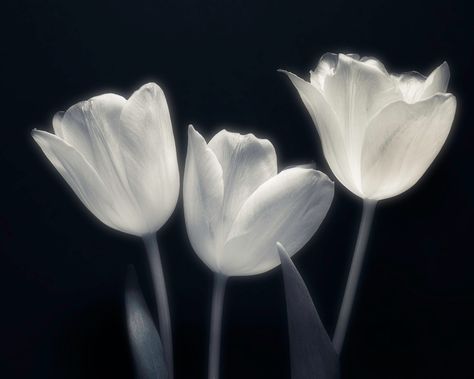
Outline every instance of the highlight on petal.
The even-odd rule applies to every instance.
[[[381,71],[383,73],[388,76],[389,75],[384,65],[381,61],[374,57],[368,56],[360,58],[360,61],[366,64],[371,65],[375,67]]]
[[[413,103],[425,100],[438,93],[442,93],[446,92],[448,86],[450,74],[449,67],[446,61],[438,67],[427,77],[415,71],[392,76],[398,83],[399,89],[403,97],[403,100],[408,103]]]
[[[95,170],[76,149],[55,135],[50,133],[38,130],[32,130],[32,136],[43,152],[64,179],[87,208],[101,221],[110,227],[128,232],[124,226],[117,223],[117,218],[106,186]]]
[[[325,81],[324,94],[325,98],[339,118],[343,132],[348,143],[349,150],[361,143],[361,139],[365,131],[367,125],[367,121],[383,107],[392,102],[399,99],[399,95],[394,83],[387,74],[372,64],[360,61],[343,54],[339,54],[337,65],[335,69],[334,75],[327,77]]]
[[[456,107],[456,98],[450,94],[438,94],[424,101],[411,104],[401,101],[391,104],[384,109],[371,121],[366,134],[362,155],[362,161],[363,191],[367,198],[378,200],[395,196],[405,191],[415,184],[426,171],[436,157],[447,138],[453,121]]]
[[[279,264],[275,243],[280,240],[287,248],[290,255],[294,254],[302,248],[318,229],[328,210],[332,201],[334,192],[334,183],[324,174],[315,170],[296,167],[283,171],[260,186],[246,201],[237,215],[225,245],[222,266],[228,275],[253,275],[267,271]]]
[[[223,232],[229,231],[232,223],[245,200],[264,182],[277,174],[277,159],[275,149],[269,140],[256,138],[253,134],[243,135],[222,130],[213,137],[209,143],[209,148],[213,151],[219,162],[222,168],[224,189],[224,194],[222,214]]]
[[[53,117],[52,124],[55,135],[62,139],[64,139],[64,135],[62,129],[62,121],[65,112],[59,111],[61,112],[57,112]]]
[[[408,103],[412,103],[417,102],[421,98],[421,94],[423,90],[423,86],[426,79],[423,75],[415,71],[413,71],[397,75],[392,75],[392,78],[396,81],[403,100]]]
[[[188,234],[192,247],[198,255],[212,270],[219,272],[218,253],[216,244],[220,234],[221,212],[224,194],[223,174],[221,166],[215,154],[207,145],[203,137],[190,125],[188,131],[188,147],[185,168],[183,190],[183,199],[185,219]]]
[[[449,109],[445,116],[431,119],[425,114],[424,106],[411,107],[407,105],[423,103],[436,96],[445,94],[449,80],[449,68],[446,61],[430,74],[428,78],[416,72],[410,72],[399,75],[389,74],[383,64],[375,58],[343,54],[328,54],[323,56],[315,70],[311,74],[311,84],[292,74],[287,73],[290,79],[297,89],[317,128],[322,144],[324,155],[333,173],[342,184],[356,195],[364,199],[379,199],[403,192],[419,179],[421,174],[412,172],[416,168],[424,172],[436,155],[449,130],[453,113]],[[427,138],[421,154],[425,157],[411,164],[402,149],[392,155],[394,167],[403,165],[400,170],[407,168],[407,173],[384,172],[381,162],[372,163],[374,151],[378,149],[383,150],[393,142],[387,129],[394,128],[400,131],[402,126],[384,126],[378,132],[373,125],[379,122],[386,109],[409,113],[400,114],[400,120],[409,121],[426,118],[426,122],[444,125],[434,128],[440,130],[438,137]],[[417,144],[422,144],[418,137],[416,142],[410,143],[410,151],[418,149]],[[372,167],[379,167],[380,177],[376,176]],[[423,135],[426,129],[422,127],[420,133],[412,132],[417,135]],[[374,138],[378,145],[368,147]],[[365,177],[367,170],[371,171],[371,177]],[[383,141],[383,134],[388,140]],[[396,118],[395,113],[389,117]],[[373,134],[379,134],[376,139]],[[437,132],[430,132],[433,136]],[[397,181],[400,187],[396,188]],[[379,188],[381,192],[377,194]]]
[[[346,143],[338,117],[334,112],[331,106],[326,100],[324,96],[316,87],[293,74],[287,71],[279,70],[288,76],[292,83],[296,88],[307,109],[310,114],[319,134],[324,154],[332,171],[339,181],[351,191],[360,195],[360,192],[355,180],[353,180],[350,166],[346,149]]]
[[[426,79],[424,83],[423,88],[421,95],[420,100],[426,99],[438,93],[443,93],[447,91],[448,83],[449,85],[450,73],[449,66],[447,62],[443,62],[440,66],[435,69]]]
[[[150,83],[144,85],[132,94],[124,106],[120,118],[120,147],[128,185],[137,202],[141,207],[141,213],[148,223],[150,233],[157,230],[168,220],[175,207],[179,193],[179,175],[174,137],[168,107],[164,93],[156,83]]]
[[[326,77],[329,76],[334,75],[338,60],[337,54],[331,53],[325,53],[321,58],[318,63],[314,71],[310,71],[310,80],[311,84],[321,90],[324,90],[324,85]]]
[[[103,179],[110,177],[115,176],[116,169],[114,163],[120,154],[118,146],[119,122],[121,113],[126,101],[123,97],[113,94],[104,94],[76,104],[70,107],[64,114],[61,121],[61,129],[64,140],[76,148],[95,169]]]
[[[339,377],[339,360],[338,355],[321,321],[305,283],[283,245],[277,241],[278,253],[282,268],[285,289],[290,347],[291,367],[291,379],[335,379]]]
[[[125,294],[125,308],[127,329],[131,351],[133,359],[135,374],[137,379],[168,379],[168,372],[164,356],[164,352],[159,334],[155,326],[137,280],[137,276],[134,267],[130,266],[127,271]]]

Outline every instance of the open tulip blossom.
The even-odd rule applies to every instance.
[[[196,253],[207,266],[216,273],[213,296],[209,361],[209,379],[218,379],[221,317],[226,278],[230,276],[247,276],[265,272],[280,264],[276,242],[282,242],[290,256],[300,250],[309,240],[319,227],[327,212],[333,199],[334,183],[323,173],[314,169],[299,167],[289,168],[278,173],[275,149],[268,140],[256,138],[253,134],[243,135],[222,130],[208,142],[190,125],[188,133],[188,144],[183,189],[185,221],[190,241]]]
[[[349,190],[364,200],[364,208],[358,239],[335,333],[334,342],[337,350],[341,349],[347,326],[362,263],[375,205],[377,201],[398,195],[412,187],[423,175],[436,157],[445,142],[451,128],[456,108],[456,97],[446,92],[449,79],[449,68],[446,62],[436,68],[427,78],[415,71],[399,75],[389,74],[382,63],[375,58],[367,57],[360,59],[358,55],[328,54],[323,55],[314,71],[310,72],[310,81],[306,81],[291,73],[286,72],[299,93],[315,124],[320,137],[324,155],[334,175]]]
[[[114,229],[143,238],[146,246],[157,298],[160,329],[171,379],[172,375],[172,347],[168,304],[161,262],[155,234],[168,219],[175,208],[179,193],[179,175],[174,137],[168,108],[164,93],[158,85],[150,82],[134,92],[128,100],[116,94],[104,94],[75,104],[65,112],[57,114],[53,119],[54,134],[34,129],[31,134],[46,156],[86,207],[103,223]]]

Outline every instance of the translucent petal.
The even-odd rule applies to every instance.
[[[69,108],[63,116],[61,123],[62,134],[66,142],[67,142],[76,148],[96,170],[101,178],[107,183],[110,178],[111,184],[116,183],[118,174],[121,175],[121,168],[116,166],[116,162],[121,162],[118,137],[120,125],[120,116],[122,109],[126,102],[123,97],[113,94],[104,94],[76,104]]]
[[[41,148],[46,156],[83,203],[97,218],[105,224],[111,227],[128,233],[130,231],[127,226],[122,224],[120,218],[114,210],[113,204],[108,189],[95,170],[75,148],[55,135],[43,131],[33,130],[31,135]]]
[[[455,97],[450,94],[438,94],[424,101],[411,104],[401,101],[389,105],[384,109],[371,121],[365,138],[362,156],[363,191],[366,197],[379,200],[397,195],[405,191],[415,184],[426,171],[436,157],[443,145],[449,133],[455,113],[456,103]]]
[[[215,154],[222,168],[224,184],[224,196],[222,213],[223,233],[228,232],[233,222],[244,202],[262,183],[277,174],[277,159],[274,147],[268,140],[256,138],[253,134],[243,135],[222,130],[211,139],[209,146]]]
[[[324,218],[332,201],[334,190],[334,183],[324,174],[316,170],[300,168],[292,168],[281,172],[260,186],[246,201],[240,211],[233,225],[225,247],[222,262],[223,273],[229,275],[252,275],[267,271],[280,263],[276,249],[276,242],[279,241],[286,246],[290,255],[294,254],[303,247],[316,231]]]
[[[291,81],[298,91],[299,94],[312,118],[320,137],[324,155],[332,171],[339,181],[351,191],[359,195],[360,193],[357,180],[353,178],[352,172],[350,166],[348,153],[338,117],[327,102],[322,93],[316,87],[293,74],[289,72],[281,71],[287,74]]]
[[[128,184],[135,200],[141,209],[141,214],[146,218],[150,233],[158,230],[167,220],[175,208],[179,192],[179,175],[174,137],[168,108],[164,93],[159,86],[154,83],[149,83],[137,90],[128,100],[123,108],[120,119],[121,125],[119,139],[119,145]]]
[[[222,169],[214,153],[207,145],[203,137],[190,125],[188,132],[188,147],[185,168],[183,190],[183,196],[185,220],[188,234],[191,244],[197,255],[213,270],[219,273],[217,243],[221,236],[221,213],[224,190]]]
[[[412,103],[424,100],[438,93],[445,93],[449,82],[450,73],[448,64],[444,62],[431,73],[427,78],[421,74],[415,71],[392,76],[398,83],[399,89],[403,97],[403,100],[408,103]]]

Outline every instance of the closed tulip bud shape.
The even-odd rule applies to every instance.
[[[227,276],[242,276],[258,274],[271,269],[280,263],[275,242],[284,241],[290,255],[294,254],[312,237],[324,218],[331,204],[334,188],[333,182],[324,174],[313,169],[295,167],[277,173],[277,157],[273,146],[268,140],[256,138],[253,134],[243,135],[223,130],[214,136],[208,144],[194,128],[189,126],[188,145],[183,188],[185,219],[189,237],[196,254],[215,272]]]
[[[141,236],[155,232],[166,222],[175,208],[179,192],[179,175],[174,138],[167,103],[163,92],[159,86],[151,82],[138,89],[128,100],[116,94],[104,94],[76,104],[63,113],[58,113],[53,120],[54,134],[34,129],[32,135],[47,157],[87,208],[103,223],[114,229],[137,236]]]
[[[155,234],[168,219],[175,208],[179,193],[179,175],[174,137],[168,108],[164,93],[156,83],[149,83],[134,92],[128,100],[116,94],[104,94],[76,104],[63,113],[58,113],[53,119],[54,134],[33,129],[32,135],[47,157],[87,208],[102,222],[112,228],[139,237],[144,241],[156,299],[160,330],[167,366],[168,378],[173,379],[173,358],[171,324],[163,269]]]
[[[456,108],[456,97],[446,92],[449,79],[449,66],[444,62],[427,77],[415,72],[398,75],[389,74],[382,63],[376,59],[367,57],[360,59],[357,55],[329,54],[323,56],[316,68],[311,74],[308,82],[291,73],[286,72],[299,93],[315,124],[321,139],[324,155],[333,173],[344,186],[361,198],[377,201],[395,196],[409,189],[422,177],[441,149],[450,131]]]
[[[310,168],[296,167],[277,172],[277,159],[274,147],[268,140],[256,138],[253,134],[243,135],[222,130],[208,142],[190,125],[188,135],[188,147],[185,169],[183,191],[185,220],[190,241],[197,255],[215,274],[211,318],[208,379],[219,379],[219,365],[221,322],[226,282],[228,277],[253,275],[265,272],[280,264],[276,242],[283,240],[290,256],[294,254],[304,246],[320,226],[331,204],[334,193],[334,184],[325,174]]]

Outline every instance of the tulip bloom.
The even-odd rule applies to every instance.
[[[313,169],[298,167],[287,169],[277,173],[277,160],[274,147],[268,140],[260,139],[251,134],[242,135],[224,130],[215,135],[208,144],[191,125],[188,134],[188,147],[185,170],[183,191],[185,220],[190,241],[196,253],[207,266],[216,273],[213,298],[209,371],[209,379],[218,378],[218,360],[222,307],[226,278],[230,276],[247,276],[266,272],[281,263],[275,246],[278,240],[285,245],[289,255],[293,255],[305,245],[319,227],[331,204],[334,190],[333,182],[324,174]]]
[[[175,208],[179,192],[179,176],[174,138],[166,100],[162,90],[153,82],[142,87],[127,100],[121,96],[113,94],[104,94],[76,104],[71,107],[64,113],[58,113],[53,119],[54,134],[34,129],[32,135],[47,157],[83,203],[97,218],[110,227],[129,234],[141,236],[156,232],[167,220]]]
[[[380,200],[395,196],[409,189],[420,179],[440,151],[450,131],[456,108],[456,97],[446,92],[449,79],[449,67],[445,62],[426,78],[414,72],[397,75],[390,75],[380,61],[373,58],[363,58],[359,60],[356,56],[325,54],[312,74],[309,83],[292,74],[286,73],[296,87],[316,126],[321,139],[324,154],[333,173],[346,188],[363,199]]]
[[[321,140],[324,155],[333,173],[346,188],[364,200],[364,209],[354,256],[334,339],[337,350],[341,349],[344,338],[362,263],[375,205],[377,201],[398,195],[412,187],[423,175],[436,157],[445,142],[451,128],[456,108],[456,98],[446,91],[449,79],[449,66],[444,62],[427,77],[415,72],[398,75],[389,74],[382,63],[376,59],[367,57],[360,59],[357,55],[329,54],[323,56],[315,70],[310,73],[310,82],[306,81],[291,73],[286,72],[299,94],[314,121]]]
[[[53,119],[54,134],[34,129],[31,134],[46,156],[86,207],[103,223],[114,229],[143,238],[145,242],[154,273],[154,280],[159,299],[160,328],[169,359],[171,355],[168,307],[159,253],[154,234],[168,219],[175,208],[179,193],[179,175],[175,145],[171,122],[165,95],[158,85],[150,82],[137,90],[128,100],[116,94],[104,94],[76,104],[63,113],[58,113]]]

